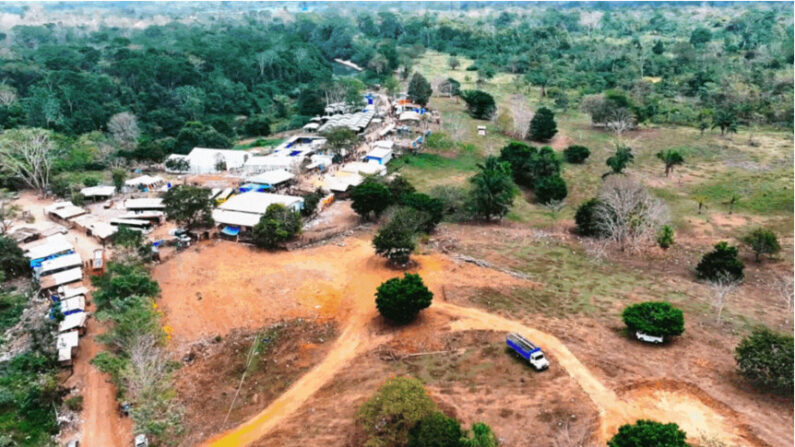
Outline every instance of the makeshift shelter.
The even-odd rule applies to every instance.
[[[376,147],[366,154],[364,158],[365,161],[381,165],[385,165],[392,159],[393,151],[390,147]]]
[[[352,162],[344,165],[340,168],[340,171],[355,174],[384,176],[387,170],[385,166],[377,163],[359,162]]]
[[[61,365],[68,366],[72,364],[73,357],[76,356],[76,352],[79,345],[79,330],[73,330],[58,335],[56,339],[56,348],[58,352],[58,361]]]
[[[190,166],[188,172],[194,174],[214,173],[226,170],[233,171],[242,168],[247,160],[251,156],[247,152],[238,150],[201,148],[196,146],[186,157]]]
[[[125,186],[129,188],[135,188],[146,191],[154,190],[156,188],[165,184],[163,178],[159,176],[142,175],[138,177],[131,179],[125,181]]]
[[[225,228],[222,231],[227,233],[234,232],[234,228],[240,229],[243,228],[249,229],[256,225],[269,206],[273,204],[281,204],[290,209],[296,211],[300,211],[303,207],[304,201],[301,197],[250,191],[232,197],[226,201],[213,211],[213,219],[217,224],[229,227],[229,229]]]
[[[116,190],[115,186],[101,185],[97,186],[82,188],[80,192],[86,199],[106,199],[111,197],[115,194]]]
[[[64,286],[58,288],[58,297],[62,300],[82,295],[86,295],[88,293],[88,289],[81,285],[78,287],[74,287]]]
[[[70,201],[60,201],[48,206],[45,210],[46,212],[51,218],[62,221],[66,221],[75,217],[88,213],[86,209],[76,206]]]
[[[124,203],[125,209],[135,211],[152,210],[161,210],[165,209],[162,198],[139,198],[135,199],[127,199]]]
[[[399,114],[399,121],[404,122],[409,122],[407,121],[415,122],[419,122],[420,120],[420,114],[414,111],[410,110],[409,111],[405,111]]]
[[[82,312],[85,310],[85,298],[82,294],[77,296],[66,299],[60,300],[60,310],[63,315],[68,315],[73,313]]]
[[[59,324],[58,331],[62,333],[74,330],[78,330],[80,334],[84,333],[85,329],[85,325],[87,320],[87,314],[84,312],[78,312],[65,316],[63,320]]]
[[[44,277],[75,268],[75,267],[80,268],[82,265],[82,257],[77,253],[70,253],[45,260],[38,266],[33,269],[38,278]]]
[[[359,185],[364,181],[364,177],[358,174],[342,173],[344,174],[327,177],[324,182],[324,188],[335,194],[340,195],[348,192],[350,188]]]
[[[23,247],[25,254],[31,261],[31,266],[34,266],[49,257],[66,254],[73,252],[74,247],[63,234],[57,234]]]
[[[272,155],[274,154],[266,156],[253,156],[244,164],[244,170],[247,175],[253,175],[274,170],[284,170],[291,171],[296,170],[300,164],[302,159],[298,159],[290,156]]]
[[[275,188],[283,185],[287,183],[295,177],[291,172],[283,169],[278,169],[276,170],[267,171],[253,176],[246,177],[246,181],[251,183],[265,185],[269,186],[271,188]]]

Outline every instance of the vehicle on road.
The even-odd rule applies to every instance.
[[[640,331],[636,331],[635,334],[636,338],[640,341],[648,343],[661,344],[665,341],[663,336],[656,336],[644,333]]]
[[[549,367],[549,363],[540,347],[537,346],[518,333],[509,333],[506,339],[506,342],[508,346],[523,358],[527,360],[537,371],[541,371]]]

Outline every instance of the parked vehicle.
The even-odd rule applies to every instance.
[[[509,333],[506,340],[507,345],[523,358],[527,360],[538,372],[549,367],[549,363],[540,347],[535,345],[521,335],[516,333]]]
[[[79,441],[77,440],[70,440],[66,445],[66,447],[79,447],[80,445]]]
[[[640,341],[648,343],[661,344],[665,341],[663,336],[656,336],[644,333],[640,331],[636,331],[635,334],[636,338]]]
[[[119,409],[122,415],[125,416],[129,417],[130,416],[131,406],[127,401],[121,403]]]
[[[145,434],[138,434],[134,439],[134,447],[148,447],[148,440]]]

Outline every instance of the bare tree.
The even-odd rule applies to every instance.
[[[729,297],[736,289],[739,285],[739,281],[732,275],[727,272],[721,272],[713,279],[708,283],[713,292],[713,306],[716,311],[716,323],[720,323],[722,315],[722,312],[727,302]]]
[[[558,429],[552,439],[552,447],[595,447],[597,444],[593,442],[592,437],[593,421],[583,421],[575,425],[568,419],[558,423]]]
[[[782,300],[790,317],[793,307],[793,298],[794,294],[793,285],[793,276],[784,276],[776,275],[776,279],[773,285],[776,291]]]
[[[50,181],[52,165],[57,156],[55,146],[50,138],[50,132],[44,129],[32,128],[34,129],[14,129],[6,131],[0,137],[0,170],[8,175],[21,179],[26,185],[43,193],[47,190]]]
[[[533,112],[527,103],[524,95],[517,94],[512,97],[513,130],[514,136],[522,140],[526,138],[529,131],[529,126],[533,116]]]
[[[140,130],[135,115],[129,112],[122,112],[114,115],[110,118],[107,126],[109,131],[117,143],[126,148],[134,146],[140,135]]]
[[[16,90],[12,87],[6,84],[2,83],[0,86],[0,105],[6,106],[10,106],[17,101],[18,97]]]
[[[635,120],[633,114],[625,108],[618,108],[610,114],[605,124],[606,127],[615,134],[618,139],[621,139],[622,135],[635,127]]]
[[[598,196],[600,202],[596,210],[597,225],[606,237],[619,245],[622,251],[628,247],[634,250],[639,248],[645,243],[653,240],[659,228],[667,222],[669,214],[667,206],[659,199],[651,195],[644,185],[630,177],[622,176],[610,176],[603,184]]]

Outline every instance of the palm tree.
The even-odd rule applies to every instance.
[[[673,149],[669,149],[667,150],[661,151],[656,154],[656,157],[662,161],[665,165],[665,174],[667,178],[671,172],[672,172],[675,166],[680,165],[684,163],[684,158],[677,150]]]

